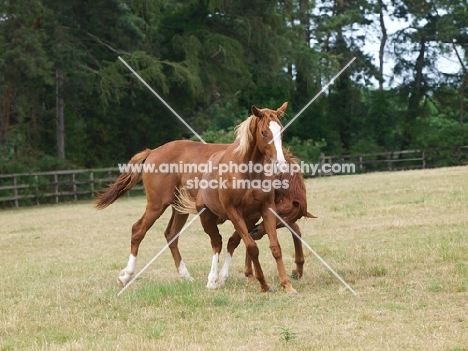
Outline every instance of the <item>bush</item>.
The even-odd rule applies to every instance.
[[[45,155],[37,159],[30,158],[16,159],[12,159],[4,160],[4,162],[0,162],[0,174],[30,173],[35,172],[44,172],[49,171],[60,170],[77,169],[76,165],[73,164],[66,160],[62,160],[49,155]]]
[[[229,128],[227,131],[223,129],[217,131],[211,130],[206,131],[201,134],[201,136],[206,142],[211,143],[217,143],[226,144],[233,143],[235,139],[236,136],[233,128]],[[198,141],[199,139],[195,136],[190,139]]]
[[[385,151],[383,147],[376,144],[375,142],[367,140],[359,139],[350,149],[350,153],[354,155],[355,154],[363,154],[376,153],[383,152]]]
[[[316,163],[319,161],[320,155],[324,146],[326,146],[326,142],[323,140],[319,142],[315,142],[310,139],[306,140],[302,140],[297,137],[293,137],[289,142],[285,142],[284,146],[289,149],[292,154],[300,159],[305,162],[310,163]]]

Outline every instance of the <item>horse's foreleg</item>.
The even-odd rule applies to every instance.
[[[229,270],[233,254],[235,250],[238,246],[241,240],[241,236],[235,231],[229,239],[227,246],[227,252],[225,262],[219,274],[219,286],[223,285],[229,275]],[[254,277],[251,265],[251,262],[249,258],[249,263],[250,273],[249,278],[253,279]],[[249,228],[254,227],[256,220],[251,222],[246,226]],[[249,256],[246,252],[246,260]],[[247,262],[246,265],[247,268]]]
[[[130,254],[127,265],[120,273],[117,279],[120,286],[122,287],[126,285],[134,275],[135,271],[136,260],[140,244],[149,229],[165,210],[168,206],[152,207],[148,205],[144,214],[132,227],[131,246]]]
[[[217,225],[218,218],[207,208],[200,216],[201,223],[206,233],[210,236],[212,249],[214,254],[212,259],[212,263],[209,275],[208,276],[207,288],[212,289],[218,288],[218,271],[219,255],[222,249],[222,238],[219,232]]]
[[[186,222],[189,214],[182,214],[178,212],[172,207],[172,214],[170,220],[164,233],[168,243],[178,234]],[[187,280],[194,281],[190,274],[183,261],[178,247],[178,237],[169,246],[170,250],[174,260],[175,265],[178,271],[180,277]]]
[[[270,249],[274,258],[275,258],[277,264],[277,268],[280,280],[280,283],[287,292],[291,294],[297,294],[297,291],[293,288],[290,280],[286,273],[284,263],[282,257],[282,253],[280,245],[277,237],[276,224],[276,219],[275,215],[271,212],[268,206],[266,206],[263,211],[262,215],[263,219],[263,223],[270,242]],[[271,209],[275,210],[274,205]]]
[[[253,281],[255,278],[252,267],[252,261],[250,258],[250,257],[246,251],[245,259],[244,274],[250,281]]]
[[[297,238],[295,234],[291,232],[295,249],[295,257],[296,269],[292,271],[292,276],[297,279],[301,278],[303,274],[303,266],[305,261],[303,252],[302,241],[298,238]],[[299,227],[297,223],[295,223],[290,225],[291,229],[300,236],[301,236],[301,232]]]
[[[244,242],[246,249],[248,255],[252,261],[255,271],[255,275],[260,284],[262,291],[270,291],[271,289],[270,285],[266,281],[258,258],[259,254],[259,249],[255,242],[249,234],[247,226],[245,222],[236,209],[232,208],[226,209],[227,213],[237,232],[240,236]]]

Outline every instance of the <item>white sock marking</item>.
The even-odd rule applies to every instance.
[[[136,265],[136,256],[130,254],[127,265],[125,269],[121,271],[118,278],[123,285],[124,286],[126,285],[134,274]]]
[[[194,280],[191,276],[188,270],[183,261],[182,259],[178,268],[178,272],[180,277],[187,280],[192,281]]]
[[[218,273],[217,274],[218,269],[219,255],[217,252],[213,257],[212,259],[212,263],[210,272],[208,278],[207,288],[212,289],[217,289]]]
[[[218,287],[221,287],[225,282],[229,275],[229,270],[232,258],[231,254],[227,252],[224,264],[220,272],[218,282]]]

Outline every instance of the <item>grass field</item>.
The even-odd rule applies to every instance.
[[[181,236],[180,245],[184,260],[195,281],[191,283],[179,280],[169,251],[164,252],[119,298],[116,277],[127,261],[131,226],[143,213],[146,202],[143,197],[122,199],[103,211],[94,210],[90,203],[83,203],[4,210],[0,212],[0,265],[3,276],[0,283],[0,350],[426,350],[468,351],[468,166],[428,170],[332,177],[307,180],[309,210],[320,218],[300,221],[304,239],[359,293],[355,297],[306,249],[305,276],[292,284],[300,292],[297,297],[289,296],[279,286],[274,260],[271,256],[266,239],[259,243],[262,263],[267,279],[277,290],[273,293],[261,293],[257,283],[248,282],[243,276],[244,248],[240,247],[234,257],[231,275],[223,289],[212,291],[205,288],[211,260],[211,250],[208,238],[197,221]],[[165,245],[163,230],[168,220],[169,211],[149,232],[141,247],[137,265],[137,272]],[[292,241],[289,233],[283,229],[279,233],[288,272],[294,267]],[[226,223],[220,227],[226,243],[233,226]]]

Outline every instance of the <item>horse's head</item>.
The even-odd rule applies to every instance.
[[[279,119],[286,111],[288,103],[286,101],[281,107],[276,110],[267,109],[267,108],[262,109],[252,106],[252,111],[253,117],[257,119],[256,127],[254,132],[257,146],[261,153],[267,156],[274,164],[282,164],[286,163],[285,157],[283,153],[282,144],[282,132],[281,134],[282,125]]]
[[[317,218],[313,215],[307,211],[307,204],[305,200],[301,197],[296,198],[286,195],[286,196],[278,195],[275,197],[276,207],[276,211],[279,217],[289,224],[291,224],[295,222],[299,219],[303,217],[308,218]],[[284,226],[280,220],[278,220],[278,228],[282,227]]]
[[[276,212],[279,217],[289,225],[291,225],[299,219],[303,217],[308,218],[317,218],[307,211],[307,203],[306,186],[302,174],[298,172],[294,173],[279,173],[275,175],[276,179],[282,182],[287,181],[289,186],[286,188],[282,188],[275,189],[275,200]],[[262,222],[253,228],[250,233],[252,237],[256,240],[260,239],[266,232]],[[296,164],[297,160],[290,154],[288,150],[285,150],[286,161],[291,164]],[[281,220],[277,219],[277,228],[281,228],[285,226]]]
[[[283,219],[288,225],[292,225],[294,223],[299,219],[303,217],[308,218],[317,218],[317,217],[308,212],[306,208],[306,201],[301,197],[295,198],[288,195],[284,196],[278,194],[275,199],[276,205],[276,209],[277,215]],[[266,233],[264,225],[263,227],[263,222],[254,226],[249,233],[254,240],[260,240]],[[277,229],[285,227],[284,223],[281,220],[277,219]]]

